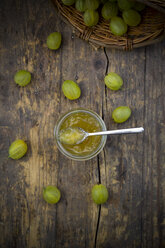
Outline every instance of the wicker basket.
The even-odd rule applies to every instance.
[[[106,22],[101,16],[99,23],[95,26],[91,28],[86,26],[83,21],[83,15],[74,8],[74,6],[66,6],[62,4],[61,0],[52,0],[59,12],[64,18],[64,21],[70,24],[74,29],[76,34],[81,38],[88,41],[90,43],[96,48],[101,47],[119,48],[126,50],[131,50],[134,48],[145,46],[157,42],[161,40],[165,37],[165,0],[150,0],[146,1],[138,0],[148,5],[148,7],[143,11],[142,20],[141,24],[137,27],[129,27],[129,31],[128,31],[127,35],[121,36],[119,37],[112,34],[109,29],[109,22]]]

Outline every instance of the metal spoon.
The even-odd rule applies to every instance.
[[[110,135],[119,134],[127,134],[136,133],[140,133],[144,131],[144,128],[142,127],[138,127],[140,128],[133,128],[125,129],[113,130],[109,131],[105,131],[90,133],[87,132],[81,128],[78,129],[82,130],[80,131],[84,133],[84,135],[82,139],[76,142],[76,144],[79,144],[83,142],[86,138],[90,136],[103,135],[107,135],[112,134]]]

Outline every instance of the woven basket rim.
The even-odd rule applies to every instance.
[[[68,18],[68,17],[64,12],[63,14],[63,9],[67,7],[63,6],[60,0],[52,0],[59,14],[62,18],[62,19],[67,25],[71,26],[77,36],[85,39],[96,49],[100,47],[114,48],[118,48],[126,50],[132,50],[133,48],[137,48],[153,44],[154,43],[159,42],[165,38],[165,16],[163,16],[163,29],[159,30],[152,34],[147,37],[147,35],[146,34],[145,39],[141,39],[139,38],[135,40],[135,39],[127,37],[128,36],[123,37],[125,41],[124,40],[125,44],[121,45],[116,39],[115,43],[114,41],[109,44],[104,43],[98,39],[97,34],[95,35],[97,36],[91,35],[93,36],[89,35],[97,28],[88,28],[84,25],[83,29],[82,31],[82,27],[78,27],[78,25],[75,25],[74,20]],[[88,33],[87,34],[87,39],[86,37],[84,38],[84,32]],[[137,0],[141,2],[143,1],[139,0]],[[156,0],[151,0],[154,1]],[[162,29],[162,24],[161,27]]]

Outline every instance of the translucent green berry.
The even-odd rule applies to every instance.
[[[17,74],[14,75],[14,79],[15,83],[19,85],[20,86],[25,86],[30,83],[31,79],[31,75],[30,72],[29,72],[25,70],[21,70],[15,73]]]
[[[19,140],[14,141],[10,146],[9,149],[9,158],[15,159],[16,160],[21,158],[26,154],[27,150],[27,145],[24,141],[19,139]]]
[[[99,19],[99,15],[97,11],[93,10],[86,10],[84,14],[84,22],[86,25],[92,27],[90,26],[94,26],[98,23]]]
[[[135,2],[134,7],[133,5],[133,9],[138,10],[136,11],[141,11],[145,9],[146,6],[144,6],[146,5],[140,2]]]
[[[93,201],[97,204],[101,204],[105,203],[108,199],[108,192],[107,188],[103,185],[101,184],[97,184],[99,185],[94,185],[92,189],[92,197]]]
[[[114,18],[113,16],[110,22],[110,30],[114,35],[121,36],[127,32],[127,25],[121,17],[115,16]]]
[[[56,50],[60,48],[58,47],[60,47],[62,38],[60,33],[58,32],[53,32],[55,33],[51,33],[47,38],[47,47],[52,50]]]
[[[117,16],[118,12],[118,7],[117,3],[113,2],[115,3],[111,2],[113,3],[109,2],[106,2],[103,7],[101,13],[104,19],[107,20],[111,19],[112,17]]]
[[[136,10],[130,9],[129,10],[125,10],[122,15],[124,20],[127,25],[132,26],[138,26],[140,24],[141,20],[141,16]]]
[[[134,6],[135,2],[131,0],[118,0],[118,5],[121,10],[126,10],[130,9]]]
[[[67,80],[63,82],[62,86],[62,90],[64,94],[68,99],[73,100],[74,100],[79,98],[81,94],[81,90],[77,83],[74,83],[76,82],[69,80]]]
[[[75,7],[77,10],[81,12],[85,12],[86,8],[87,10],[86,4],[84,0],[76,0]]]
[[[61,198],[61,194],[58,188],[53,186],[47,186],[47,187],[43,189],[43,197],[46,202],[50,204],[57,204],[55,203],[59,202],[60,198]]]
[[[131,115],[131,109],[129,107],[125,106],[121,106],[117,108],[113,111],[112,116],[113,120],[117,123],[122,123],[126,121]]]
[[[86,8],[89,10],[96,10],[99,6],[99,0],[84,0],[86,4]]]
[[[116,73],[113,72],[109,73],[109,74],[105,76],[104,81],[107,87],[110,88],[110,89],[116,91],[114,90],[119,90],[122,86],[123,85],[123,81],[122,78]]]
[[[75,0],[62,0],[63,4],[69,6],[74,4],[75,2]]]
[[[108,1],[106,0],[100,0],[101,3],[104,4]],[[116,1],[117,0],[115,0],[115,1]]]

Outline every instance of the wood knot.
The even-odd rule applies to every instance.
[[[94,60],[94,67],[96,70],[103,69],[105,66],[105,64],[103,60]]]

